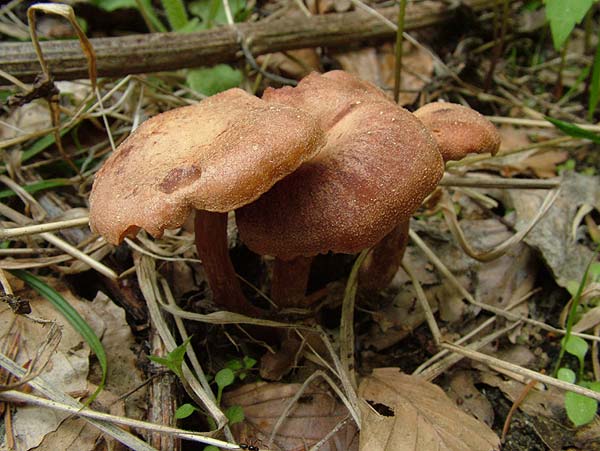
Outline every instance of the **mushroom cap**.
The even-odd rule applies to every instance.
[[[323,133],[314,118],[302,111],[288,106],[266,102],[239,89],[235,88],[206,99],[196,105],[177,108],[158,115],[146,121],[118,147],[97,173],[90,197],[90,222],[92,227],[112,243],[120,243],[126,235],[134,235],[141,227],[156,237],[160,237],[164,230],[181,226],[193,209],[224,212],[236,209],[254,200],[319,150],[324,141]]]
[[[429,132],[415,116],[391,102],[376,88],[345,73],[335,72],[322,75],[312,74],[301,81],[297,87],[268,91],[263,98],[272,102],[285,102],[308,112],[319,119],[325,129],[326,143],[319,153],[277,184],[257,200],[236,211],[236,218],[241,238],[256,253],[274,255],[285,260],[300,256],[311,256],[325,252],[355,253],[378,242],[400,222],[410,217],[424,199],[435,187],[443,174],[443,162],[434,139]]]
[[[491,122],[478,112],[470,108],[457,104],[441,102],[435,102],[423,106],[414,113],[432,133],[438,142],[438,147],[445,161],[463,159],[468,153],[490,153],[494,155],[498,151],[501,139],[499,133]]]

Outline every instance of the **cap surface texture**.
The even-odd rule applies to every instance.
[[[320,149],[324,141],[323,133],[313,117],[299,110],[288,106],[266,102],[239,89],[234,88],[206,99],[196,105],[177,108],[158,115],[146,121],[118,147],[97,173],[90,198],[90,221],[93,228],[113,243],[119,243],[125,236],[135,234],[141,227],[157,238],[167,229],[180,227],[193,209],[223,212],[233,210],[254,200]]]
[[[319,153],[277,184],[256,201],[236,211],[236,218],[242,240],[255,252],[276,256],[285,260],[300,256],[310,256],[328,252],[353,253],[375,244],[403,219],[409,218],[425,198],[435,187],[443,174],[443,162],[434,138],[414,115],[390,101],[377,88],[346,73],[336,71],[322,75],[314,73],[302,80],[297,87],[267,90],[263,98],[269,102],[292,105],[309,113],[318,119],[325,131],[326,143]]]
[[[414,113],[432,133],[437,140],[439,149],[445,161],[463,159],[468,153],[489,153],[494,154],[498,151],[500,144],[500,135],[492,123],[477,111],[459,104],[440,102],[426,104]]]

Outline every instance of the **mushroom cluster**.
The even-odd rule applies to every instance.
[[[195,105],[178,108],[158,115],[145,122],[119,146],[97,173],[90,197],[90,223],[92,228],[114,245],[144,229],[154,237],[161,237],[164,230],[180,227],[195,210],[195,241],[215,303],[224,309],[249,314],[261,313],[243,295],[228,253],[226,231],[227,213],[255,200],[276,182],[295,170],[302,162],[312,157],[323,145],[324,136],[315,119],[297,108],[268,103],[239,89],[235,88],[211,97]]]
[[[500,144],[496,130],[485,118],[469,108],[448,104],[431,104],[412,114],[389,100],[378,88],[343,71],[309,74],[294,88],[267,89],[261,100],[238,89],[231,89],[192,106],[175,109],[146,121],[112,154],[97,175],[90,198],[90,226],[115,244],[143,228],[157,238],[167,229],[181,226],[191,212],[195,210],[196,242],[216,304],[225,309],[250,314],[260,313],[242,294],[226,245],[226,212],[235,210],[240,237],[252,251],[275,257],[271,295],[279,306],[299,306],[304,296],[312,256],[328,252],[354,253],[382,242],[376,250],[392,247],[398,260],[397,245],[389,245],[392,236],[396,243],[406,241],[409,218],[443,177],[444,161],[460,158],[470,152],[495,152]]]
[[[313,157],[255,201],[236,211],[236,220],[242,241],[254,252],[275,256],[271,297],[279,306],[296,306],[302,302],[307,284],[310,258],[326,252],[355,253],[366,248],[376,246],[361,275],[361,283],[374,287],[382,287],[390,281],[400,263],[408,237],[408,224],[411,216],[437,185],[443,174],[445,161],[459,159],[472,152],[496,152],[500,143],[499,135],[491,123],[475,110],[458,105],[441,103],[426,105],[413,114],[388,99],[378,88],[345,72],[334,71],[323,74],[313,73],[303,79],[298,86],[266,90],[262,99],[273,104],[293,106],[315,117],[323,130],[326,140],[324,147]]]

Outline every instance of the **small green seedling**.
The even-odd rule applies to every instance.
[[[180,345],[174,349],[165,357],[153,356],[149,356],[150,360],[158,364],[165,366],[178,376],[179,378],[183,378],[182,371],[182,366],[184,357],[186,350],[187,345],[190,344],[191,336]]]
[[[584,375],[585,360],[589,347],[586,341],[579,337],[572,335],[572,329],[578,310],[583,290],[589,281],[597,281],[600,276],[600,263],[594,261],[597,255],[597,251],[587,267],[581,280],[569,283],[567,287],[572,296],[571,305],[567,319],[566,333],[561,342],[561,347],[556,366],[555,375],[558,379],[600,392],[600,382],[592,382],[585,380]],[[594,399],[572,392],[566,392],[565,397],[565,408],[569,419],[577,426],[585,425],[594,419],[598,408],[598,402]],[[577,358],[579,369],[577,375],[573,370],[560,366],[565,352]]]

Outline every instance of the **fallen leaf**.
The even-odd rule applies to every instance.
[[[125,319],[125,312],[108,298],[100,293],[93,302],[82,301],[70,292],[64,285],[54,280],[45,281],[59,292],[90,326],[101,340],[108,358],[108,372],[106,386],[92,406],[96,409],[134,418],[141,418],[145,412],[145,391],[143,387],[128,397],[125,402],[117,400],[119,396],[142,385],[143,377],[137,366],[137,357],[131,348],[135,346],[135,340]],[[105,440],[110,444],[106,449],[123,450],[111,439],[106,437],[96,428],[67,414],[33,406],[18,406],[14,411],[13,427],[18,450],[43,450],[76,449],[80,451],[97,451]],[[90,352],[88,346],[83,339],[49,302],[32,290],[25,287],[17,293],[29,301],[33,316],[54,321],[61,327],[62,338],[41,375],[53,387],[75,396],[83,396],[94,391],[96,387],[89,383],[90,378],[100,381],[101,369],[95,363],[90,377]],[[45,340],[49,328],[20,316],[15,316],[6,305],[0,313],[1,344],[19,334],[19,350],[16,361],[22,365],[32,358]]]
[[[550,178],[554,177],[558,174],[557,169],[558,165],[565,162],[569,157],[569,153],[565,151],[549,150],[551,151],[536,152],[521,162],[521,166],[524,173],[529,168],[534,174],[534,175],[540,178]]]
[[[587,203],[600,211],[600,177],[585,176],[574,172],[567,171],[562,177],[560,193],[552,206],[546,214],[524,239],[526,243],[539,251],[543,259],[552,272],[558,285],[566,287],[569,281],[579,281],[583,275],[586,267],[593,255],[591,250],[586,246],[574,241],[571,235],[573,221],[580,206]],[[516,229],[523,229],[538,212],[543,200],[548,192],[544,190],[505,190],[504,194],[506,207],[515,207],[517,218]]]
[[[246,385],[224,394],[223,401],[225,406],[239,405],[244,409],[245,421],[232,427],[237,440],[248,443],[253,441],[261,443],[260,448],[267,448],[274,451],[302,451],[309,448],[330,433],[341,422],[350,420],[318,449],[322,451],[358,451],[358,432],[345,406],[338,401],[328,390],[312,386],[305,391],[287,415],[277,432],[273,444],[268,443],[270,434],[289,402],[301,388],[301,384],[288,384],[259,382]]]
[[[452,374],[449,384],[448,395],[463,411],[481,421],[489,426],[493,425],[494,417],[494,411],[490,402],[476,387],[472,371],[457,371]]]
[[[49,302],[28,287],[16,293],[23,298],[29,300],[33,316],[57,322],[62,331],[62,337],[55,351],[51,356],[48,364],[41,374],[47,382],[57,389],[68,393],[85,394],[88,390],[88,378],[90,349],[83,339]],[[26,450],[34,448],[40,444],[45,435],[57,429],[60,423],[69,415],[35,407],[23,406],[15,410],[13,425],[18,450]],[[18,334],[19,351],[16,358],[17,363],[23,365],[32,359],[45,340],[49,328],[20,316],[16,316],[6,305],[0,313],[0,331],[3,331],[0,344],[4,348],[4,343]],[[79,312],[89,309],[90,303],[83,302],[70,293],[64,286],[47,281]]]
[[[284,75],[299,80],[312,72],[321,70],[320,60],[319,56],[314,48],[291,50],[284,52],[279,52],[262,55],[257,58],[258,63],[262,65],[267,61],[267,66],[270,71],[283,74]]]
[[[362,423],[360,442],[360,449],[366,451],[419,451],[423,450],[472,451],[491,451],[500,449],[500,441],[491,429],[459,409],[445,394],[441,388],[418,377],[403,374],[397,368],[379,368],[361,382],[358,395],[365,401],[361,403]]]
[[[393,45],[388,44],[377,47],[369,47],[361,49],[334,53],[333,57],[337,59],[343,69],[356,75],[360,78],[368,81],[381,88],[392,98],[395,80],[395,57]],[[405,41],[403,47],[401,90],[398,103],[403,106],[415,102],[420,92],[433,74],[433,59],[428,52]]]

